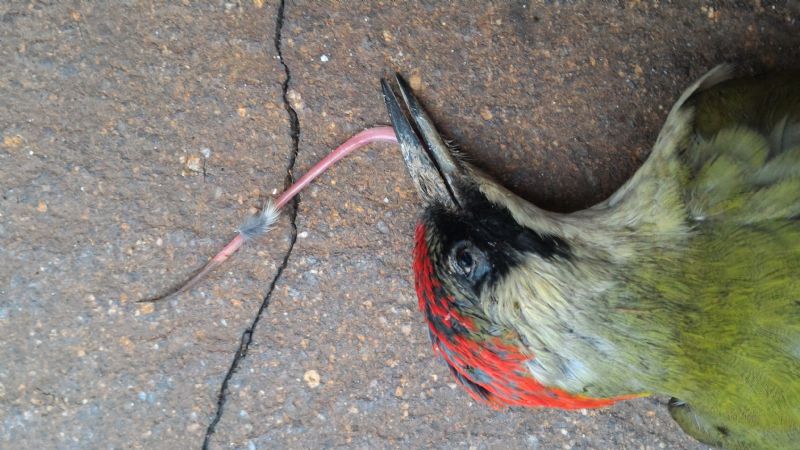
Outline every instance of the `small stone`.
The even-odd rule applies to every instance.
[[[320,56],[320,61],[323,62],[327,62],[329,61],[329,57],[328,56],[323,54],[323,55]]]
[[[708,7],[706,13],[707,11],[707,18],[710,20],[715,22],[719,20],[721,14],[720,11],[715,10],[713,7]]]
[[[293,89],[289,89],[287,92],[287,98],[291,104],[294,109],[298,111],[302,110],[304,107],[304,103],[300,94],[300,93]]]
[[[488,121],[492,119],[493,118],[493,114],[492,113],[487,106],[485,106],[481,108],[480,113],[481,117],[485,120]]]
[[[41,213],[43,213],[47,212],[48,208],[46,203],[42,200],[40,200],[37,207],[37,211]]]
[[[190,171],[196,173],[202,172],[202,162],[199,156],[195,155],[191,155],[186,159],[185,168]]]
[[[23,138],[17,134],[13,136],[4,136],[2,146],[6,148],[13,149],[18,148],[23,142]]]
[[[315,370],[311,369],[304,373],[303,378],[307,385],[311,388],[315,388],[319,386],[321,382],[321,378],[319,373]]]
[[[382,221],[378,221],[380,222],[377,222],[376,226],[379,231],[384,234],[388,234],[390,231],[389,227]]]
[[[141,303],[138,308],[138,312],[143,315],[147,315],[153,313],[155,309],[155,307],[153,303]]]
[[[306,231],[304,231],[298,234],[298,236],[299,238],[304,239],[308,237],[309,233]]]
[[[421,89],[422,85],[422,83],[421,76],[417,73],[412,73],[412,74],[409,79],[409,83],[412,89],[416,91]]]
[[[132,341],[126,336],[122,336],[119,340],[120,345],[124,348],[124,350],[128,352],[132,352],[134,349],[134,345]]]
[[[395,391],[394,395],[397,397],[402,397],[404,393],[402,386],[398,386]]]

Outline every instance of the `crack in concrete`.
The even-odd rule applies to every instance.
[[[287,206],[290,219],[291,231],[289,246],[273,278],[258,310],[249,327],[245,329],[241,337],[239,346],[234,356],[231,364],[222,382],[218,396],[216,412],[206,431],[202,446],[203,450],[209,450],[211,437],[215,433],[216,428],[222,417],[228,393],[228,384],[238,369],[240,364],[247,354],[249,347],[252,342],[255,329],[259,322],[263,313],[267,310],[274,290],[286,267],[297,239],[297,227],[296,223],[299,199],[296,195]],[[288,98],[288,90],[291,79],[291,72],[282,55],[282,32],[284,21],[285,0],[281,0],[277,11],[274,44],[278,59],[284,71],[285,76],[282,85],[282,97],[285,109],[290,119],[290,135],[292,147],[287,166],[287,172],[284,183],[284,189],[288,188],[294,180],[293,172],[299,149],[300,126],[298,117]]]

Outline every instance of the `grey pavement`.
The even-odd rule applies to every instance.
[[[299,176],[338,144],[365,127],[387,123],[378,80],[395,70],[406,75],[440,127],[474,162],[535,203],[562,212],[588,206],[613,192],[643,162],[672,102],[689,82],[719,62],[736,61],[744,72],[797,66],[800,54],[800,8],[788,1],[453,2],[169,1],[6,1],[0,3],[0,428],[1,448],[373,448],[705,448],[681,432],[667,414],[664,399],[641,399],[598,410],[491,410],[475,403],[455,385],[444,364],[433,356],[413,289],[409,252],[419,203],[394,145],[375,145],[345,159],[301,194],[296,214],[285,214],[271,233],[247,246],[194,290],[155,304],[136,303],[190,274],[234,234],[238,224],[284,184],[288,173]]]

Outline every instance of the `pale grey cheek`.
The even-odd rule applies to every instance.
[[[535,379],[546,386],[562,388],[563,389],[570,389],[575,384],[574,371],[575,368],[570,361],[564,360],[556,355],[551,354],[530,360],[525,364]]]
[[[545,385],[552,386],[555,382],[552,375],[548,369],[543,365],[541,359],[536,359],[526,361],[526,366],[536,380]]]
[[[570,392],[581,392],[587,384],[591,384],[592,374],[591,369],[578,359],[565,358],[552,353],[542,353],[539,357],[526,362],[526,366],[535,379],[546,386],[558,388],[566,390]]]
[[[564,360],[564,364],[562,370],[567,378],[571,380],[585,380],[590,373],[588,367],[579,360],[572,359]]]

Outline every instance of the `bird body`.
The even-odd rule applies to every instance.
[[[684,430],[703,442],[727,448],[800,448],[800,75],[782,75],[730,80],[730,68],[721,65],[690,86],[673,107],[647,161],[615,194],[594,207],[565,215],[544,211],[515,195],[459,157],[444,144],[432,123],[401,79],[399,87],[409,114],[405,113],[386,82],[383,88],[404,158],[426,207],[417,229],[414,256],[416,291],[436,351],[444,358],[457,379],[473,397],[492,406],[539,406],[571,409],[604,406],[620,400],[653,394],[672,396],[669,410]]]

